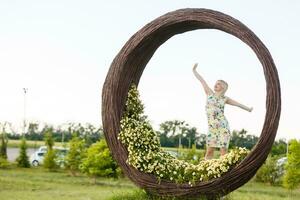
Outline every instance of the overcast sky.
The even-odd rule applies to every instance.
[[[284,1],[258,0],[246,1],[202,1],[198,0],[182,1],[167,0],[161,1],[78,1],[72,0],[32,1],[0,0],[0,89],[1,93],[0,104],[0,121],[9,121],[20,126],[23,118],[24,96],[22,88],[28,88],[27,99],[27,119],[56,125],[71,121],[101,125],[101,91],[106,74],[113,59],[128,39],[148,22],[170,11],[182,8],[208,8],[224,12],[240,20],[256,33],[270,51],[278,69],[282,92],[282,113],[277,138],[300,138],[299,105],[300,67],[299,63],[300,31],[299,21],[300,17],[300,2],[295,0]],[[184,120],[192,126],[197,127],[198,132],[207,133],[207,121],[205,111],[205,94],[199,82],[192,73],[192,67],[195,62],[199,63],[198,71],[212,87],[216,80],[223,79],[230,84],[226,95],[245,105],[254,107],[252,114],[239,108],[226,105],[225,112],[232,130],[245,128],[251,134],[260,135],[265,115],[266,85],[262,67],[252,50],[238,39],[226,33],[215,30],[197,30],[172,37],[158,49],[144,71],[139,87],[141,98],[145,106],[145,112],[156,129],[162,121],[175,119]]]

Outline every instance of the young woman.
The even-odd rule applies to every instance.
[[[214,148],[220,148],[220,154],[223,155],[227,153],[229,143],[230,139],[230,130],[228,122],[224,114],[224,108],[225,104],[227,104],[239,107],[250,112],[254,109],[252,107],[250,108],[224,95],[229,85],[223,80],[217,80],[214,86],[214,91],[209,87],[206,82],[202,77],[196,70],[198,63],[193,65],[193,72],[197,79],[200,81],[207,96],[206,108],[206,112],[208,120],[208,129],[207,138],[206,142],[207,148],[205,159],[209,159],[213,158],[214,152]]]

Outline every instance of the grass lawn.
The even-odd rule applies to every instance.
[[[85,176],[73,177],[69,176],[65,171],[57,172],[48,172],[42,168],[35,168],[27,169],[14,168],[10,169],[0,169],[0,199],[3,200],[60,200],[94,200],[117,199],[147,199],[136,187],[135,185],[125,178],[116,180],[105,178],[98,178],[96,184],[89,178]],[[300,199],[300,189],[294,191],[291,198],[289,191],[281,187],[274,187],[250,181],[249,183],[230,194],[228,199],[233,200],[295,200]]]
[[[95,185],[94,180],[87,177],[86,176],[74,177],[69,176],[66,172],[48,172],[42,168],[36,168],[26,169],[14,168],[4,170],[0,168],[0,199],[3,200],[71,200],[99,200],[106,199],[116,194],[132,190],[136,187],[131,182],[125,179],[114,180],[112,179],[98,179]]]
[[[45,141],[38,141],[26,140],[27,147],[30,148],[40,148],[38,147],[43,146],[45,145]],[[7,146],[10,147],[14,147],[18,148],[21,142],[21,140],[9,140]],[[63,146],[61,142],[55,142],[55,146]]]

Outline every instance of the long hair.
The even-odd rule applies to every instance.
[[[226,81],[222,80],[217,80],[221,82],[223,87],[223,91],[220,93],[223,95],[225,95],[226,90],[227,92],[228,87],[228,83]]]

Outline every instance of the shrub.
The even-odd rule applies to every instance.
[[[277,163],[278,157],[274,156],[275,157],[269,156],[265,162],[256,173],[255,180],[258,182],[268,183],[271,185],[277,185],[281,183],[281,179],[282,177],[280,171],[280,167]]]
[[[5,131],[3,131],[0,135],[0,157],[7,159],[7,148],[8,138]]]
[[[90,176],[95,178],[95,182],[96,181],[96,177],[117,177],[119,173],[119,171],[118,167],[116,163],[113,159],[110,152],[105,140],[104,141],[103,139],[98,142],[91,145],[87,150],[85,157],[82,162],[80,166],[80,170],[84,173]]]
[[[59,167],[55,160],[56,160],[57,155],[54,149],[53,150],[54,142],[52,135],[52,131],[53,132],[52,128],[48,128],[46,131],[45,136],[45,143],[47,147],[47,153],[45,155],[43,163],[44,168],[48,169],[50,171],[54,171]]]
[[[201,158],[204,158],[204,152],[200,153],[197,153],[196,150],[196,146],[194,145],[192,145],[192,149],[188,149],[186,150],[180,149],[178,159],[186,161],[193,164],[196,164],[200,162]]]
[[[8,160],[2,157],[0,157],[0,169],[6,169],[10,167],[10,163],[7,161]]]
[[[289,147],[288,161],[286,167],[286,173],[283,179],[283,186],[291,190],[292,190],[298,187],[300,183],[300,141],[298,141],[294,139],[295,140],[291,140],[288,149]]]
[[[76,172],[78,172],[80,168],[79,167],[84,157],[85,149],[85,141],[82,139],[81,139],[74,134],[72,139],[70,141],[70,149],[67,155],[66,160],[66,167],[71,173],[74,177],[76,174]]]
[[[30,166],[29,157],[28,159],[27,152],[27,148],[26,141],[25,137],[23,137],[20,144],[20,148],[19,155],[16,161],[17,161],[17,165],[18,167],[29,168]]]

